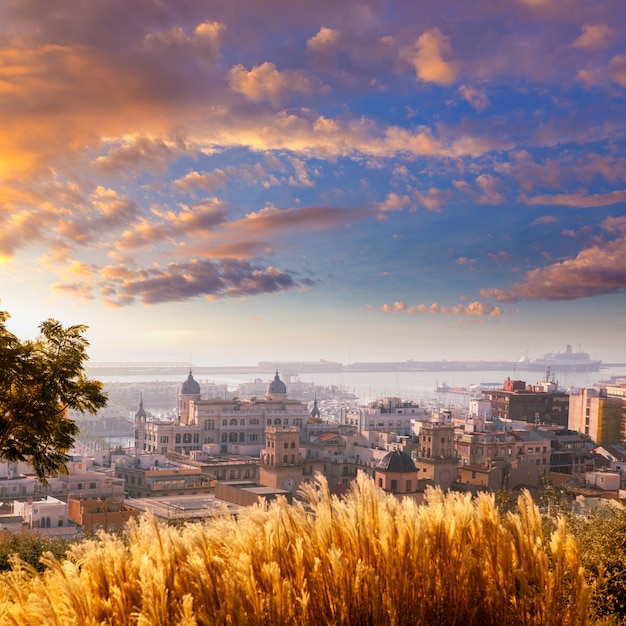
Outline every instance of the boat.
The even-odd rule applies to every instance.
[[[572,346],[567,344],[565,352],[554,352],[546,353],[543,358],[520,361],[520,365],[530,371],[547,371],[549,367],[551,372],[570,372],[599,371],[602,361],[593,359],[590,357],[589,353],[581,351],[573,351]]]

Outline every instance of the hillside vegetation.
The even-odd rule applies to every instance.
[[[528,494],[519,497],[517,513],[500,514],[491,495],[469,496],[429,490],[425,507],[383,494],[362,474],[347,497],[341,500],[330,496],[324,479],[303,488],[306,503],[289,506],[284,500],[244,510],[237,520],[224,516],[205,524],[170,527],[146,516],[120,537],[102,535],[72,547],[68,560],[47,559],[48,568],[41,574],[20,562],[0,578],[0,624],[161,625],[185,626],[219,624],[286,625],[481,625],[587,624],[591,593],[580,563],[577,544],[561,519],[550,538],[544,536],[540,513]]]

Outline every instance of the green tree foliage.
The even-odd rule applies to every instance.
[[[67,417],[68,408],[93,413],[106,404],[107,399],[101,382],[87,378],[83,369],[87,356],[88,340],[83,336],[88,327],[81,325],[65,327],[51,318],[40,325],[40,336],[32,341],[21,341],[6,328],[8,313],[0,311],[0,461],[27,461],[32,465],[39,479],[45,483],[48,475],[66,471],[69,450],[78,431],[77,425]]]
[[[626,623],[626,510],[608,506],[604,506],[588,516],[572,516],[568,522],[568,528],[579,542],[581,562],[590,580],[598,580],[592,598],[592,604],[598,616],[605,617],[610,616],[622,623]]]
[[[46,538],[34,533],[21,534],[11,533],[5,533],[0,536],[0,571],[7,571],[11,569],[13,555],[17,555],[21,560],[40,572],[44,571],[45,566],[41,559],[44,554],[50,553],[58,560],[64,559],[66,554],[73,542],[65,538]]]

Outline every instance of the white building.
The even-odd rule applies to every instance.
[[[178,397],[177,418],[173,420],[148,420],[141,404],[135,419],[135,442],[137,452],[189,454],[206,446],[212,451],[219,445],[218,452],[258,457],[265,444],[265,430],[267,426],[295,426],[306,428],[309,418],[307,404],[288,398],[285,384],[279,379],[278,372],[268,386],[264,398],[252,397],[248,400],[211,398],[202,400],[199,386],[191,372],[183,384]]]
[[[34,531],[43,536],[62,536],[71,537],[77,534],[76,526],[70,523],[67,514],[67,503],[49,496],[45,498],[37,500],[31,499],[22,502],[18,501],[14,502],[13,509],[14,515],[21,516],[26,526],[29,530]]]
[[[387,432],[393,432],[401,436],[407,436],[412,434],[412,424],[414,420],[422,421],[430,419],[431,410],[412,403],[402,401],[398,398],[386,398],[371,403],[367,406],[343,408],[340,414],[340,424],[355,427],[358,432],[376,431]]]

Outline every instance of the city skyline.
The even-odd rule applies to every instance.
[[[272,0],[239,3],[161,0],[46,3],[11,0],[0,6],[0,306],[12,316],[7,326],[22,339],[34,337],[43,319],[88,325],[91,361],[168,361],[226,365],[295,361],[517,360],[572,346],[606,362],[626,362],[626,153],[626,19],[621,1],[531,0],[418,3],[407,1],[284,2]]]

